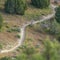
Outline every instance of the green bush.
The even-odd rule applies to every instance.
[[[56,11],[55,18],[58,23],[60,23],[60,5],[57,9],[56,7]]]
[[[49,6],[50,2],[50,0],[31,0],[33,5],[39,8],[45,8]]]
[[[23,15],[26,9],[26,1],[24,0],[7,0],[5,3],[5,12],[13,14],[13,13]]]
[[[7,31],[8,32],[20,32],[20,29],[18,27],[14,28],[15,27],[11,28],[10,28],[7,26],[5,27],[9,28]]]
[[[16,35],[17,38],[20,38],[20,35]]]
[[[20,30],[17,26],[16,28],[11,28],[11,31],[14,32],[20,32]]]
[[[27,47],[25,48],[24,48],[23,52],[28,55],[31,55],[35,53],[36,52],[34,48],[32,47]]]

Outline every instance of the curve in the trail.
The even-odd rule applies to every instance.
[[[18,44],[12,48],[8,50],[1,50],[0,53],[6,53],[14,51],[16,49],[23,44],[23,42],[25,39],[25,31],[26,27],[32,24],[32,25],[37,23],[45,21],[50,19],[54,17],[55,15],[55,10],[53,10],[57,7],[53,5],[51,5],[52,13],[53,14],[49,14],[49,15],[44,17],[40,20],[39,21],[35,21],[31,22],[33,21],[26,23],[28,24],[24,24],[20,29],[21,30],[19,34],[21,37],[22,38],[18,39]]]

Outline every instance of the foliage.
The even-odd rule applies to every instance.
[[[56,37],[58,41],[59,43],[60,41],[60,32]]]
[[[33,5],[39,8],[45,8],[49,6],[50,2],[50,0],[31,0]]]
[[[43,56],[42,55],[38,53],[39,54],[34,54],[31,59],[32,60],[44,60]]]
[[[14,13],[15,4],[14,6],[15,3],[15,0],[14,1],[12,0],[7,0],[5,3],[5,11],[8,13]]]
[[[5,26],[9,28],[7,31],[8,32],[20,32],[20,29],[18,27],[14,28],[15,27],[11,28],[10,28],[7,26]]]
[[[60,45],[59,42],[57,40],[53,40],[53,41],[49,40],[49,38],[47,38],[46,40],[42,41],[44,45],[44,49],[42,53],[35,53],[33,54],[34,51],[33,50],[29,48],[29,49],[28,48],[25,50],[25,53],[24,52],[16,56],[14,59],[5,57],[5,58],[0,59],[0,60],[60,60]],[[30,51],[29,51],[30,50]],[[29,51],[29,52],[28,51]]]
[[[28,55],[33,55],[31,54],[35,53],[35,49],[32,47],[25,47],[23,51],[24,53]]]
[[[44,51],[43,55],[46,60],[59,60],[60,58],[60,53],[59,55],[60,51],[60,46],[59,42],[55,41],[57,40],[51,41],[47,39],[44,43],[45,49],[45,53]]]
[[[26,9],[26,0],[16,0],[16,4],[15,8],[16,12],[15,10],[16,14],[20,14],[23,15]]]
[[[59,26],[57,22],[55,21],[57,20],[52,19],[48,21],[46,21],[40,24],[40,26],[41,28],[39,29],[49,34],[51,34],[55,35],[59,33],[58,29],[59,31]]]
[[[18,34],[15,36],[20,39],[20,35]]]
[[[0,49],[2,49],[2,44],[0,44]]]
[[[3,24],[3,19],[1,15],[0,16],[0,30],[2,28]]]
[[[18,14],[23,15],[26,9],[26,1],[24,0],[7,0],[5,3],[5,12],[13,14],[14,13]]]
[[[56,8],[56,11],[55,18],[58,23],[60,23],[60,6]]]
[[[27,55],[22,53],[23,54],[21,54],[18,56],[16,56],[16,60],[27,60]]]

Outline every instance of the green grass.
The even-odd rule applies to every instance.
[[[34,7],[32,8],[33,7],[29,7],[26,11],[24,17],[25,17],[29,20],[39,20],[40,19],[42,15],[46,15],[51,14],[51,9],[50,8],[42,9],[38,9]]]

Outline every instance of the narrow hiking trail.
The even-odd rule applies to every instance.
[[[5,53],[11,52],[18,48],[18,47],[22,45],[25,39],[26,27],[32,24],[33,25],[40,22],[40,23],[44,21],[49,20],[55,16],[55,10],[56,6],[51,4],[50,6],[52,7],[50,7],[52,10],[52,14],[50,14],[46,16],[45,16],[41,19],[37,21],[33,21],[29,22],[26,24],[24,24],[21,28],[20,26],[20,31],[19,36],[20,34],[20,39],[16,40],[18,41],[18,44],[12,48],[8,50],[2,50],[1,49],[0,54]]]

